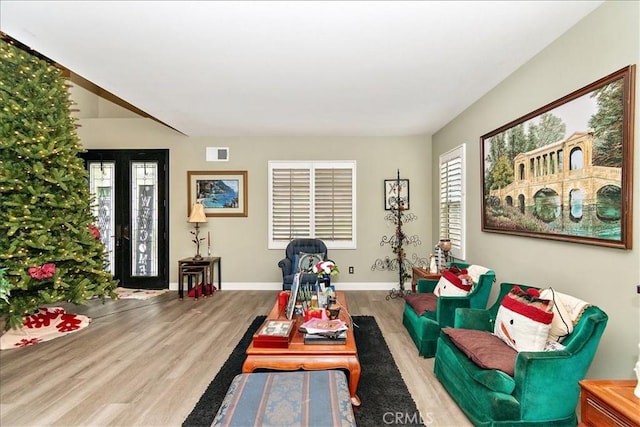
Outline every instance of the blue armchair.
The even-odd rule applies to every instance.
[[[484,274],[480,275],[478,282],[467,296],[441,296],[436,298],[433,292],[439,280],[421,279],[417,281],[417,293],[431,297],[435,303],[435,309],[417,313],[409,302],[405,303],[403,315],[403,324],[417,347],[419,355],[426,358],[433,357],[436,352],[437,342],[441,328],[454,326],[455,310],[459,308],[474,308],[485,309],[487,304],[492,286],[496,279],[494,271],[490,270]],[[455,262],[451,265],[463,269],[471,266],[467,263]],[[412,298],[411,294],[405,298]]]
[[[298,260],[301,253],[310,254],[321,254],[323,260],[327,260],[327,248],[324,242],[320,239],[306,238],[299,238],[291,240],[285,250],[285,257],[277,263],[282,270],[283,282],[283,290],[290,290],[295,275],[298,267]],[[303,273],[300,279],[300,284],[314,284],[317,280],[317,275],[312,273]]]

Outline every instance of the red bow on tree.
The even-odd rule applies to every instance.
[[[47,263],[40,267],[32,267],[28,269],[28,273],[32,278],[40,280],[47,278],[51,278],[55,273],[56,269],[55,264],[51,263]]]

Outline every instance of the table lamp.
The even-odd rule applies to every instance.
[[[200,260],[202,259],[202,257],[199,250],[200,248],[200,242],[205,238],[200,238],[199,235],[200,228],[199,224],[207,222],[206,216],[204,210],[204,206],[200,203],[195,203],[192,209],[191,214],[188,220],[189,223],[195,223],[195,231],[190,232],[194,237],[193,241],[196,245],[196,254],[193,259]]]

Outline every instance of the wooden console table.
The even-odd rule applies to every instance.
[[[440,273],[431,273],[427,270],[423,268],[419,267],[412,267],[412,280],[411,287],[414,294],[416,291],[416,287],[418,279],[429,279],[436,280],[440,279]]]
[[[598,427],[619,426],[631,426],[640,427],[640,399],[634,395],[637,380],[584,380],[579,382],[581,388],[580,409],[580,426]]]

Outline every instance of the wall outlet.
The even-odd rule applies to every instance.
[[[354,274],[354,268],[353,266],[349,266],[348,270],[349,274]]]

